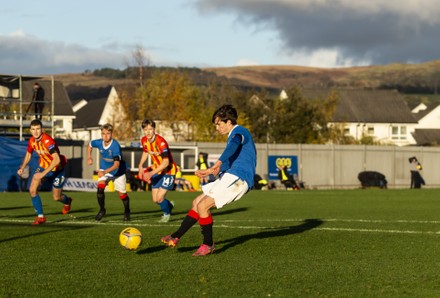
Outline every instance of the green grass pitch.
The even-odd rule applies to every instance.
[[[196,258],[191,256],[201,243],[202,239],[198,223],[185,235],[176,248],[165,248],[160,242],[161,237],[176,230],[197,193],[170,192],[168,198],[176,202],[175,213],[169,223],[159,224],[160,215],[159,207],[151,202],[151,194],[143,192],[130,193],[132,214],[132,222],[122,223],[123,207],[116,193],[106,193],[107,215],[99,224],[93,219],[98,209],[95,193],[69,193],[74,199],[71,215],[61,215],[62,205],[52,200],[50,192],[41,194],[48,222],[41,226],[31,226],[34,214],[28,193],[0,193],[0,297],[256,297],[439,297],[440,290],[440,191],[435,189],[397,190],[352,190],[252,191],[239,201],[214,212],[214,239],[218,250],[212,255]],[[127,226],[137,227],[143,233],[143,243],[137,251],[125,251],[118,242],[119,233]]]

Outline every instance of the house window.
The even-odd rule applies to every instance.
[[[350,129],[348,128],[344,128],[343,132],[345,136],[349,136],[350,134]]]
[[[401,126],[400,129],[400,139],[406,139],[407,130],[406,126]]]
[[[368,127],[367,130],[368,135],[372,136],[373,134],[374,136],[374,127]]]
[[[60,129],[64,128],[63,126],[64,122],[63,120],[57,119],[56,121],[55,119],[54,126],[57,128],[62,128]]]
[[[406,137],[407,131],[407,127],[405,126],[392,126],[391,129],[391,138],[394,140],[404,140],[408,137]]]

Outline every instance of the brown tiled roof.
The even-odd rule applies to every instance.
[[[337,94],[339,100],[333,118],[334,122],[384,123],[417,123],[417,121],[411,112],[403,98],[397,91],[391,90],[367,90],[345,89],[332,90]],[[319,98],[324,99],[333,91],[328,89],[303,89],[303,96],[310,98]]]

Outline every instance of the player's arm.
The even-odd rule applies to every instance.
[[[168,167],[170,163],[169,160],[168,155],[165,157],[163,157],[161,164],[152,171],[148,173],[151,173],[151,177],[152,176],[155,174],[160,172]]]
[[[208,176],[211,175],[217,176],[220,171],[221,165],[222,165],[222,161],[221,160],[217,160],[215,164],[211,167],[207,169],[203,170],[197,170],[195,173],[196,176],[200,178],[203,178]]]
[[[199,178],[202,178],[211,175],[217,176],[219,172],[221,172],[226,171],[228,167],[227,168],[228,163],[224,162],[226,161],[237,151],[239,147],[242,142],[242,136],[238,134],[235,134],[229,141],[225,149],[219,159],[215,162],[213,166],[205,170],[200,170],[195,173]]]
[[[161,154],[162,160],[160,164],[155,168],[151,171],[144,173],[144,177],[146,181],[148,181],[152,178],[151,177],[167,168],[170,164],[169,155],[169,148],[163,146]]]
[[[100,174],[101,172],[103,177],[106,174],[118,169],[120,165],[121,158],[122,157],[118,155],[113,157],[113,161],[114,161],[112,166],[106,169],[99,172]]]
[[[47,168],[46,168],[41,172],[35,173],[33,177],[34,177],[34,179],[40,180],[42,179],[57,166],[61,163],[61,159],[60,156],[57,151],[53,148],[49,150],[49,152],[52,157],[51,163],[49,164]]]
[[[52,157],[52,160],[48,167],[43,171],[37,174],[41,174],[42,176],[41,178],[45,176],[50,172],[56,167],[60,164],[61,160],[60,155],[54,149],[54,152],[50,152]]]
[[[93,164],[92,153],[93,148],[91,142],[90,142],[87,149],[87,159],[88,165],[92,165]]]
[[[144,168],[143,166],[146,161],[148,157],[148,153],[144,151],[143,150],[141,157],[138,167],[138,176],[142,178],[144,174]]]
[[[23,173],[24,168],[26,167],[29,162],[31,158],[32,154],[28,152],[27,151],[22,164],[20,167],[17,172],[17,173],[20,177]]]

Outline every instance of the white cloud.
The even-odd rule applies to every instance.
[[[0,68],[2,73],[15,74],[52,74],[68,72],[81,72],[87,69],[91,70],[104,67],[108,67],[119,68],[124,67],[124,54],[100,49],[92,49],[73,44],[66,44],[62,42],[56,42],[43,40],[19,30],[9,34],[0,34]]]
[[[273,30],[280,37],[281,43],[280,53],[287,54],[292,58],[301,57],[314,64],[318,59],[331,64],[333,60],[338,66],[349,65],[363,65],[367,63],[382,64],[396,62],[421,62],[439,59],[440,47],[440,40],[439,36],[440,28],[440,6],[437,0],[320,0],[196,0],[195,3],[202,13],[219,13],[234,14],[238,22],[249,28],[249,26],[265,30]]]

